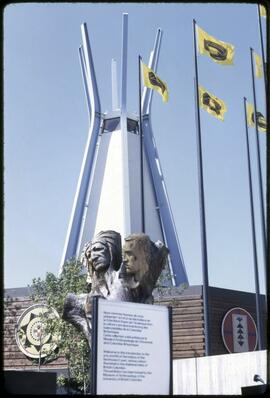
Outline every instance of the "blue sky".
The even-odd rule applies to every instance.
[[[196,136],[194,94],[193,17],[201,28],[211,35],[235,46],[234,66],[220,66],[207,57],[198,55],[199,83],[226,103],[228,109],[224,123],[201,110],[201,115],[209,278],[210,286],[255,292],[245,136],[243,96],[253,103],[249,47],[261,54],[256,4],[238,3],[114,3],[26,3],[9,5],[4,10],[4,195],[4,282],[6,288],[26,286],[37,276],[44,277],[47,271],[57,273],[60,262],[88,131],[88,116],[77,49],[82,43],[80,24],[86,21],[90,40],[103,112],[111,110],[111,59],[116,58],[120,78],[122,14],[128,12],[128,112],[138,112],[138,54],[147,62],[159,27],[163,33],[158,69],[158,75],[168,84],[170,101],[164,104],[158,94],[154,93],[152,108],[152,125],[190,285],[202,284]],[[257,163],[255,147],[255,129],[249,129],[254,197],[259,271],[261,292],[265,292],[261,236]],[[265,102],[263,80],[256,79],[257,107],[265,115]],[[266,135],[261,133],[260,140],[264,187],[265,183]],[[265,19],[261,19],[265,37]]]

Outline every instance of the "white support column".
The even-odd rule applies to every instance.
[[[79,57],[81,68],[83,80],[84,87],[87,105],[87,107],[89,115],[89,121],[91,121],[91,110],[90,97],[89,86],[88,88],[89,83],[88,82],[86,68],[84,51],[82,46],[80,46],[79,49]]]
[[[142,103],[143,126],[144,136],[144,147],[153,182],[157,200],[165,238],[170,254],[170,268],[173,285],[178,286],[182,284],[188,285],[188,280],[178,238],[168,197],[166,188],[156,147],[151,125],[151,107],[153,90],[147,89],[144,95]],[[158,61],[162,35],[161,29],[158,29],[154,47],[153,54],[150,58],[149,63],[149,67],[156,73]]]
[[[128,37],[128,14],[124,13],[122,21],[122,46],[121,63],[122,67],[121,72],[121,102],[120,107],[121,111],[120,124],[121,122],[122,145],[123,172],[123,186],[124,210],[123,208],[124,216],[124,224],[123,228],[125,237],[131,233],[131,217],[130,200],[129,171],[128,143],[127,128],[127,59]]]
[[[117,64],[115,59],[112,59],[111,69],[112,75],[112,110],[114,111],[119,109],[118,93],[117,74]]]
[[[64,263],[68,260],[76,257],[78,247],[80,246],[80,241],[82,222],[85,209],[87,192],[92,169],[95,152],[101,120],[101,114],[99,97],[90,45],[87,30],[85,22],[81,27],[82,31],[83,45],[83,51],[85,58],[85,72],[89,95],[91,111],[91,118],[89,132],[86,145],[80,173],[74,200],[70,219],[59,271],[59,276],[62,272]]]
[[[148,65],[153,71],[157,71],[157,66],[159,55],[161,45],[162,35],[162,30],[159,28],[157,32],[153,51],[151,51],[150,57]],[[150,114],[150,110],[152,101],[153,90],[145,87],[144,90],[142,98],[142,115],[146,114]]]

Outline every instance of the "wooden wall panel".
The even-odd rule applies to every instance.
[[[202,286],[192,286],[181,294],[173,297],[155,298],[155,304],[170,306],[172,307],[172,321],[173,355],[173,359],[187,358],[205,355],[204,336],[203,309]],[[222,321],[227,311],[234,307],[240,307],[246,309],[252,316],[256,323],[256,317],[255,294],[250,293],[210,287],[209,292],[210,329],[211,355],[226,354],[227,352],[222,340],[221,327]],[[34,303],[27,297],[16,297],[11,300],[5,300],[6,302],[4,313],[4,369],[29,369],[34,368],[32,361],[19,350],[16,343],[14,330],[16,322],[23,311]],[[45,368],[66,368],[67,364],[66,360],[62,356],[56,360],[43,366]],[[264,325],[266,325],[265,314],[263,310],[263,316]],[[262,304],[265,304],[264,296],[261,296]]]
[[[195,294],[193,295],[181,295],[171,298],[156,299],[155,304],[170,306],[172,307],[172,341],[173,359],[196,357],[203,356],[205,353],[203,319],[203,303],[201,294]]]

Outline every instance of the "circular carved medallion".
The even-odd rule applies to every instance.
[[[26,356],[33,358],[45,357],[57,347],[57,337],[50,334],[45,331],[45,321],[41,318],[44,316],[51,318],[60,318],[56,310],[51,308],[44,304],[37,304],[29,307],[22,313],[18,320],[15,332],[16,341],[19,348]]]

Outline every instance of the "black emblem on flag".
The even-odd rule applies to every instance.
[[[204,46],[205,50],[209,52],[209,55],[213,58],[218,61],[225,61],[227,57],[227,54],[228,52],[226,48],[222,46],[217,43],[213,42],[209,40],[204,39]]]
[[[258,127],[263,128],[261,129],[266,129],[267,127],[266,120],[261,112],[256,112],[256,116]],[[252,116],[251,116],[253,124],[254,122],[255,124],[254,112],[252,112]]]
[[[202,100],[203,104],[207,106],[218,115],[219,115],[222,107],[221,106],[218,102],[214,99],[206,92],[204,92],[202,96]]]
[[[166,87],[162,81],[152,72],[150,71],[148,74],[148,76],[149,80],[152,85],[160,87],[162,91],[162,95],[166,89]]]

